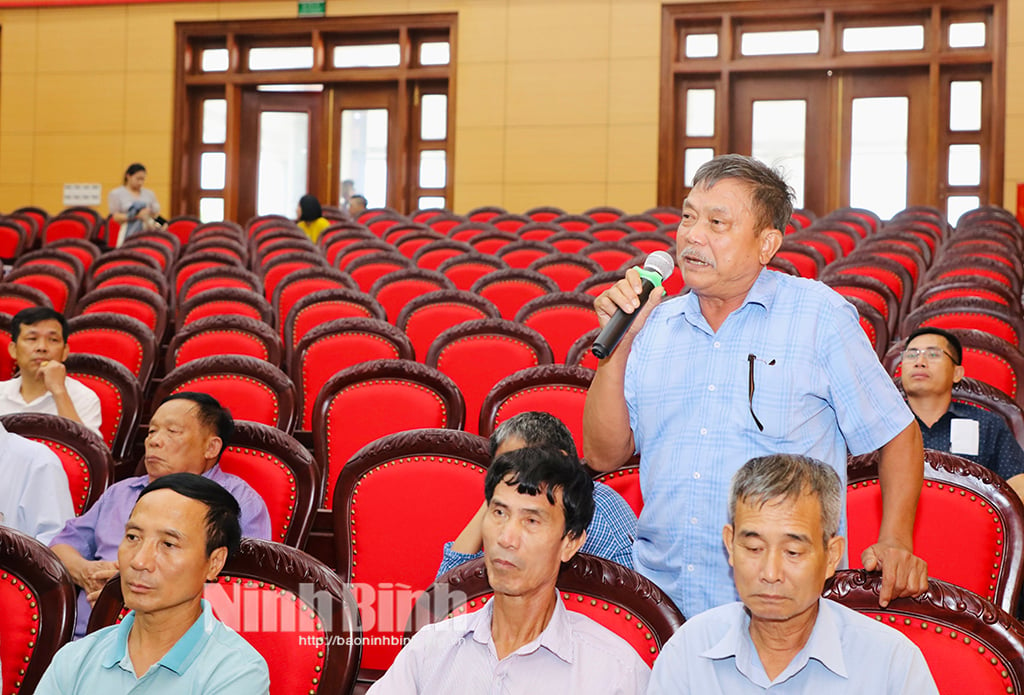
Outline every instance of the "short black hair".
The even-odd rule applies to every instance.
[[[69,332],[69,323],[63,314],[49,307],[26,307],[15,314],[11,322],[11,332],[12,340],[17,341],[23,325],[31,326],[43,321],[52,320],[58,321],[61,325],[63,342],[67,343]]]
[[[239,503],[231,493],[218,483],[205,477],[191,473],[174,473],[159,477],[148,484],[140,493],[139,499],[151,492],[162,489],[168,489],[206,505],[208,509],[206,516],[206,556],[209,557],[213,551],[220,547],[226,547],[230,558],[236,554],[240,546],[241,535]]]
[[[364,206],[365,206],[369,203],[368,202],[364,195],[359,194],[355,194],[350,197],[350,201],[356,199],[358,199],[362,201]]]
[[[140,163],[136,162],[129,165],[126,170],[124,176],[124,182],[126,183],[128,178],[134,175],[139,172],[146,172],[145,166]]]
[[[160,405],[179,399],[188,400],[196,404],[197,408],[196,417],[202,425],[211,429],[222,441],[222,446],[217,458],[218,461],[230,442],[235,429],[234,421],[232,415],[228,409],[220,404],[215,398],[206,393],[187,391],[183,391],[172,394],[161,401]]]
[[[300,212],[299,221],[312,222],[322,217],[322,206],[316,197],[310,194],[306,194],[300,197],[298,205]]]
[[[510,437],[518,437],[526,447],[545,447],[563,451],[575,459],[579,456],[571,433],[568,428],[560,419],[549,413],[541,411],[527,411],[518,414],[501,423],[492,433],[489,439],[490,456],[493,460],[498,448]]]
[[[904,346],[908,346],[912,340],[921,335],[937,335],[945,339],[952,351],[954,360],[954,364],[958,366],[962,364],[962,345],[958,337],[951,332],[940,328],[928,326],[921,326],[910,333]]]
[[[575,456],[569,456],[557,450],[544,447],[527,447],[504,454],[491,463],[485,478],[485,498],[489,504],[499,481],[511,487],[515,486],[520,494],[537,495],[543,492],[551,504],[556,504],[555,491],[561,490],[565,524],[563,536],[578,538],[590,524],[594,513],[593,482]]]

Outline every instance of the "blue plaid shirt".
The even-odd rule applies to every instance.
[[[632,552],[637,533],[637,519],[628,503],[616,492],[605,484],[594,481],[594,496],[595,506],[593,518],[586,531],[586,538],[580,552],[598,556],[614,561],[631,569],[634,567]],[[466,554],[453,551],[451,547],[453,542],[444,543],[442,562],[438,571],[438,577],[457,566],[482,556],[482,552]]]
[[[716,334],[701,313],[697,296],[692,293],[664,302],[651,316],[632,346],[625,375],[625,395],[640,462],[640,480],[644,501],[634,553],[636,568],[668,593],[687,617],[737,599],[720,533],[727,520],[727,500],[732,474],[750,458],[779,452],[809,455],[835,468],[845,486],[847,450],[855,454],[873,451],[897,436],[914,418],[871,348],[852,305],[822,283],[763,270],[740,308],[729,315]],[[750,355],[753,355],[754,395],[749,400]],[[765,429],[757,429],[755,415]]]

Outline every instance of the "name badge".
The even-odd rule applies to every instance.
[[[957,454],[978,455],[979,451],[979,424],[977,420],[958,418],[951,419],[950,435],[951,453]]]

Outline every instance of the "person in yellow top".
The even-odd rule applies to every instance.
[[[301,197],[297,209],[297,226],[315,243],[322,231],[332,223],[323,217],[321,205],[315,196],[307,194]]]

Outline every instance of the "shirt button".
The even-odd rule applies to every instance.
[[[696,517],[692,517],[690,520],[691,524],[695,525],[698,524],[698,520]]]
[[[707,433],[707,429],[705,428],[701,428],[700,430],[700,434],[702,435],[706,435]]]
[[[694,565],[690,564],[691,565],[687,565],[687,570],[690,572],[696,571]]]
[[[710,391],[714,391],[716,390],[716,386],[713,384],[711,385],[709,385],[708,390]]]
[[[721,344],[719,341],[715,341],[713,344],[714,348],[720,348]]]
[[[696,479],[700,479],[701,476],[699,472],[694,472],[693,474],[693,478]]]

